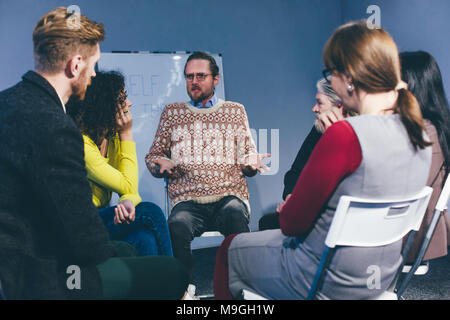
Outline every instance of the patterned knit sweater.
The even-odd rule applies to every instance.
[[[246,203],[250,212],[248,188],[242,167],[248,157],[256,155],[256,148],[251,136],[247,117],[244,106],[238,103],[220,100],[218,103],[210,108],[204,109],[197,108],[188,103],[175,103],[166,105],[162,113],[154,141],[145,159],[148,168],[154,177],[162,177],[153,161],[159,159],[169,159],[178,164],[168,184],[168,190],[172,208],[179,202],[191,200],[198,203],[210,203],[218,201],[225,196],[232,195],[237,197]]]

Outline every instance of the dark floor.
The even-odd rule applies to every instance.
[[[448,256],[430,261],[430,270],[426,275],[418,276],[414,276],[403,296],[406,300],[450,300],[450,256]],[[213,274],[217,247],[215,248],[198,249],[193,251],[195,265],[194,282],[197,288],[196,295],[211,295],[213,292]]]

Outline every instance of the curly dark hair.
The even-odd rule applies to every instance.
[[[104,138],[108,138],[112,136],[117,132],[116,125],[116,114],[119,109],[124,103],[127,97],[125,90],[124,76],[119,71],[99,71],[92,80],[91,84],[87,89],[85,97],[83,101],[76,99],[70,99],[66,106],[67,112],[73,119],[81,133],[88,136],[99,146]]]

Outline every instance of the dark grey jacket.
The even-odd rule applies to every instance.
[[[86,177],[83,143],[81,135],[73,122],[63,111],[61,102],[55,90],[45,79],[31,70],[23,76],[23,80],[13,87],[0,93],[0,279],[4,294],[9,299],[43,299],[96,298],[102,295],[101,281],[95,266],[113,255],[113,250],[105,228],[92,201],[92,193]],[[69,290],[65,284],[69,276],[66,272],[69,265],[78,265],[81,269],[81,289]]]

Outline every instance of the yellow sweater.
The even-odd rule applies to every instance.
[[[120,141],[118,133],[117,135],[110,139],[108,145],[107,158],[102,156],[99,149],[89,136],[83,135],[87,175],[93,194],[93,203],[98,208],[103,208],[108,206],[113,191],[120,195],[119,202],[127,199],[132,201],[136,207],[141,201],[138,191],[138,166],[135,142],[129,141]]]

